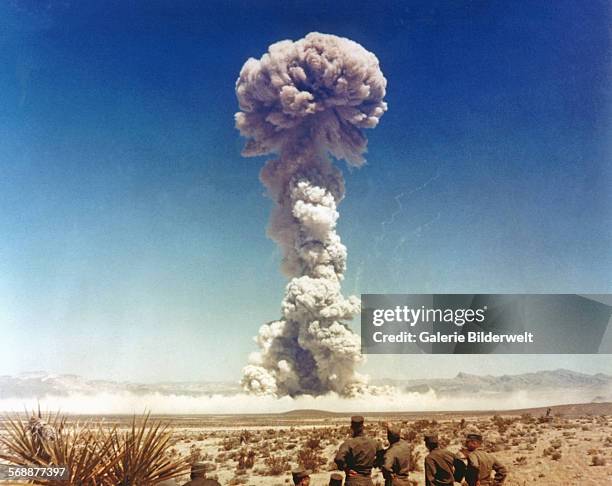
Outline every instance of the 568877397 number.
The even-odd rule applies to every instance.
[[[15,466],[3,464],[0,464],[0,479],[12,479],[16,480],[21,479],[45,479],[68,480],[70,476],[68,468],[61,466]]]

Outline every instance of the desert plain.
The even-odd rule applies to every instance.
[[[385,425],[389,423],[401,424],[404,438],[413,445],[413,480],[415,485],[424,485],[423,460],[426,453],[422,439],[425,433],[436,432],[447,449],[459,451],[465,432],[476,429],[485,436],[484,449],[496,455],[509,471],[507,486],[542,485],[593,485],[612,484],[612,403],[591,403],[518,410],[465,412],[419,412],[365,413],[366,432],[386,446]],[[298,410],[282,414],[234,415],[163,415],[150,418],[169,424],[172,431],[172,444],[165,452],[170,458],[187,457],[189,462],[205,462],[209,476],[224,485],[278,486],[291,484],[290,470],[301,466],[313,471],[311,486],[326,485],[334,469],[333,458],[338,447],[349,434],[349,414],[310,410]],[[69,422],[74,424],[93,421],[120,429],[129,427],[132,416],[110,415],[106,416],[69,416]],[[383,486],[384,480],[376,469],[373,477],[375,486]],[[189,476],[185,475],[170,481],[178,486],[187,481]]]

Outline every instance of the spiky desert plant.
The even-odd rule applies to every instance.
[[[63,428],[65,424],[65,418],[57,414],[48,413],[44,419],[39,409],[37,414],[32,413],[28,420],[17,414],[4,416],[4,424],[5,434],[0,436],[0,444],[4,445],[5,452],[0,453],[0,458],[17,465],[28,465],[43,466],[49,464],[50,458],[45,448],[46,442],[57,439],[57,430]]]
[[[158,421],[150,423],[150,414],[145,414],[139,421],[134,415],[131,427],[126,433],[113,429],[109,434],[113,453],[118,459],[110,473],[114,485],[125,486],[153,485],[186,473],[190,469],[190,465],[186,458],[173,459],[169,452],[172,445],[172,435],[168,425]]]
[[[68,468],[70,475],[70,480],[69,484],[79,486],[83,485],[98,486],[113,485],[111,472],[120,458],[113,454],[112,443],[108,435],[95,431],[90,424],[76,425],[69,429],[62,429],[59,436],[66,439],[53,441],[48,449],[53,464],[64,465]],[[56,483],[46,483],[60,486],[64,486],[66,482],[60,481]]]
[[[17,465],[26,466],[65,466],[69,472],[69,480],[39,479],[34,483],[50,486],[112,486],[109,472],[118,459],[111,454],[112,444],[109,438],[92,430],[91,425],[87,423],[82,425],[76,423],[67,427],[67,418],[59,413],[54,414],[48,413],[44,419],[39,409],[38,414],[32,414],[28,420],[18,415],[5,417],[5,436],[0,437],[0,442],[8,452],[0,454],[0,458]]]

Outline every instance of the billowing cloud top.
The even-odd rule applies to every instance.
[[[259,59],[250,58],[243,67],[236,85],[236,91],[241,111],[236,114],[236,125],[242,135],[249,139],[243,152],[247,157],[275,152],[280,152],[284,144],[307,137],[316,145],[331,153],[336,159],[344,159],[356,166],[365,162],[361,154],[365,151],[367,140],[360,129],[375,127],[387,108],[384,98],[386,86],[386,81],[380,69],[377,57],[355,42],[345,38],[319,33],[311,33],[296,42],[286,40],[271,45],[268,52]]]

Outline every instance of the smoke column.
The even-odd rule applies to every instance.
[[[359,338],[346,325],[360,310],[360,300],[354,296],[345,298],[340,291],[346,265],[347,251],[336,231],[337,206],[344,196],[344,183],[341,171],[332,164],[329,156],[345,160],[352,166],[362,166],[367,143],[362,128],[374,128],[387,107],[384,101],[386,82],[375,55],[349,39],[318,33],[311,33],[296,42],[287,40],[273,44],[260,60],[250,58],[243,66],[235,87],[240,109],[235,116],[236,126],[248,140],[243,151],[244,156],[256,156],[273,153],[279,157],[267,162],[260,173],[261,180],[276,203],[267,233],[281,247],[283,254],[282,271],[290,278],[281,307],[282,317],[261,327],[256,340],[261,351],[252,353],[249,366],[244,367],[242,385],[249,392],[276,396],[319,395],[332,391],[342,395],[352,395],[362,388],[365,380],[354,371],[362,359]]]

